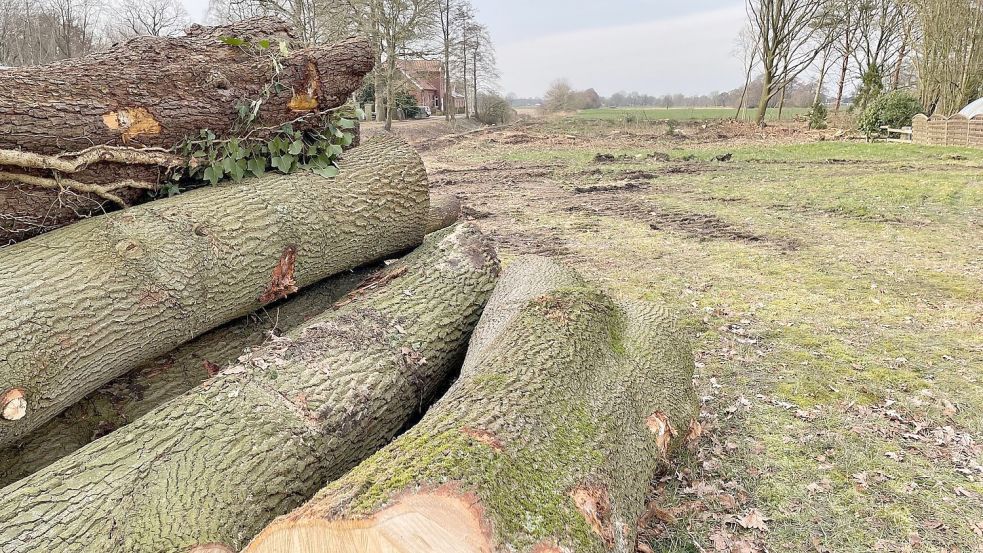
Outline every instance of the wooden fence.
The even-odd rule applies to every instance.
[[[969,147],[983,147],[983,115],[978,115],[970,119],[962,115],[957,114],[950,117],[936,116],[928,117],[920,113],[914,117],[912,124],[912,142],[919,144],[956,146]]]

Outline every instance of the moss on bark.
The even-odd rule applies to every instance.
[[[693,355],[669,311],[646,303],[618,302],[564,269],[539,259],[522,259],[508,269],[487,308],[475,334],[460,379],[416,427],[322,491],[305,506],[271,524],[246,550],[250,553],[303,553],[325,547],[336,552],[370,551],[372,539],[399,536],[399,551],[483,551],[634,551],[636,523],[645,510],[644,498],[653,474],[665,466],[670,452],[683,440],[682,431],[697,414],[697,403],[692,385]],[[459,508],[448,507],[447,497],[461,499]],[[412,526],[399,527],[399,520],[414,521]]]

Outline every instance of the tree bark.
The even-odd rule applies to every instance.
[[[210,330],[327,277],[416,246],[422,241],[426,229],[428,205],[427,179],[422,160],[408,144],[394,137],[380,137],[344,155],[339,176],[329,180],[304,171],[289,175],[269,174],[262,178],[201,189],[76,224],[0,250],[0,350],[0,390],[19,390],[26,398],[26,415],[16,420],[0,417],[0,447],[11,444],[104,384]]]
[[[437,196],[431,195],[430,202],[430,209],[428,217],[428,225],[427,232],[430,233],[454,224],[459,220],[462,208],[461,202],[455,196],[448,194]]]
[[[277,41],[294,44],[291,27],[276,18],[253,18],[220,27],[195,27],[184,37],[137,37],[103,52],[41,66],[9,69],[0,74],[0,146],[4,148],[50,154],[80,150],[95,145],[170,148],[203,129],[210,129],[219,137],[233,136],[239,121],[236,103],[243,99],[262,99],[264,89],[276,79],[283,87],[270,87],[255,122],[258,126],[275,126],[294,119],[300,114],[340,107],[357,88],[374,63],[373,47],[367,39],[354,38],[330,45],[301,48],[283,56]],[[223,44],[221,36],[248,41],[240,47]],[[260,39],[271,39],[271,45],[263,50],[257,44]],[[282,67],[278,72],[271,61],[275,56]]]
[[[87,396],[9,448],[0,450],[0,489],[40,470],[97,439],[129,424],[163,404],[195,388],[235,361],[250,349],[261,345],[272,333],[281,334],[290,331],[325,311],[359,284],[372,271],[361,269],[327,279],[302,291],[293,298],[264,309],[212,331],[118,378]]]
[[[0,549],[20,553],[129,552],[184,553],[208,545],[236,551],[276,515],[287,512],[312,495],[324,482],[337,477],[388,442],[431,398],[463,355],[468,338],[493,287],[499,266],[491,242],[468,224],[428,237],[423,247],[387,270],[385,277],[295,331],[252,354],[201,387],[170,402],[122,430],[93,443],[17,484],[4,488],[0,511]]]
[[[692,384],[693,354],[664,308],[636,302],[617,302],[549,261],[524,259],[510,266],[486,309],[472,342],[460,379],[414,428],[340,479],[328,485],[306,505],[269,525],[247,548],[246,553],[369,552],[485,553],[494,551],[579,552],[635,551],[636,523],[645,511],[645,495],[654,474],[664,467],[672,450],[697,429],[698,406]]]
[[[286,333],[325,311],[364,281],[368,286],[379,279],[373,279],[374,265],[347,272],[306,288],[293,297],[260,310],[208,333],[118,378],[89,395],[11,447],[0,450],[0,489],[30,475],[79,449],[87,444],[136,420],[168,401],[195,388],[253,348],[262,345],[269,337]],[[432,199],[427,234],[442,230],[456,223],[461,204],[452,195]]]
[[[834,110],[839,113],[841,107],[844,94],[844,90],[849,66],[849,54],[844,54],[840,68],[840,72],[837,89],[837,95]]]
[[[244,134],[250,128],[275,127],[303,116],[338,107],[359,87],[365,74],[374,66],[374,51],[370,42],[357,37],[331,45],[300,48],[283,55],[278,43],[294,45],[291,28],[276,18],[257,18],[219,27],[193,27],[184,38],[139,37],[103,52],[41,66],[10,69],[0,73],[0,154],[26,153],[47,157],[105,146],[170,149],[207,128],[220,138]],[[14,242],[112,208],[139,202],[185,160],[174,158],[123,161],[109,156],[99,156],[71,171],[22,166],[0,155],[0,245]],[[243,121],[238,109],[251,101],[261,101],[255,120]],[[86,185],[110,185],[113,198],[86,190]],[[241,47],[222,43],[221,37],[247,40]],[[262,38],[272,42],[265,50],[257,46]]]
[[[772,90],[774,77],[768,65],[766,65],[762,80],[762,91],[757,108],[755,119],[755,123],[760,126],[764,126],[766,119],[768,106],[774,94]]]

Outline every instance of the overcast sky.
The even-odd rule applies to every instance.
[[[575,88],[594,87],[602,96],[623,90],[660,95],[679,92],[690,94],[729,90],[743,83],[741,63],[733,54],[735,40],[746,18],[743,0],[606,0],[602,1],[544,0],[472,0],[479,12],[479,20],[488,26],[497,49],[502,91],[525,96],[540,96],[556,78],[567,78]],[[192,19],[201,20],[204,16],[207,0],[184,0]]]

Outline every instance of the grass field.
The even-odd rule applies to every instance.
[[[479,218],[480,226],[497,237],[504,260],[529,252],[556,256],[615,293],[678,305],[695,340],[698,390],[703,402],[704,441],[697,451],[684,455],[675,472],[653,484],[652,501],[664,511],[642,533],[653,551],[680,552],[729,551],[863,552],[878,551],[980,552],[983,541],[983,197],[983,151],[887,144],[772,140],[767,137],[669,140],[664,130],[633,134],[617,125],[616,111],[602,110],[564,121],[541,121],[463,140],[425,153],[435,187],[458,194]],[[629,180],[640,188],[577,194],[573,188]],[[764,525],[744,529],[739,522],[760,513]],[[610,126],[583,123],[585,117],[608,117]],[[677,119],[695,117],[689,110],[668,110]],[[613,154],[613,163],[594,160],[598,153]],[[733,156],[729,162],[710,161],[724,152]],[[725,111],[697,111],[706,119]]]
[[[587,120],[602,120],[623,121],[627,120],[640,121],[660,121],[664,120],[683,121],[698,121],[733,118],[737,110],[730,108],[663,108],[653,107],[651,108],[604,108],[579,111],[574,117]],[[782,113],[782,120],[791,119],[798,115],[805,115],[809,110],[805,108],[785,108]],[[772,120],[777,119],[778,109],[768,109],[767,119]]]

